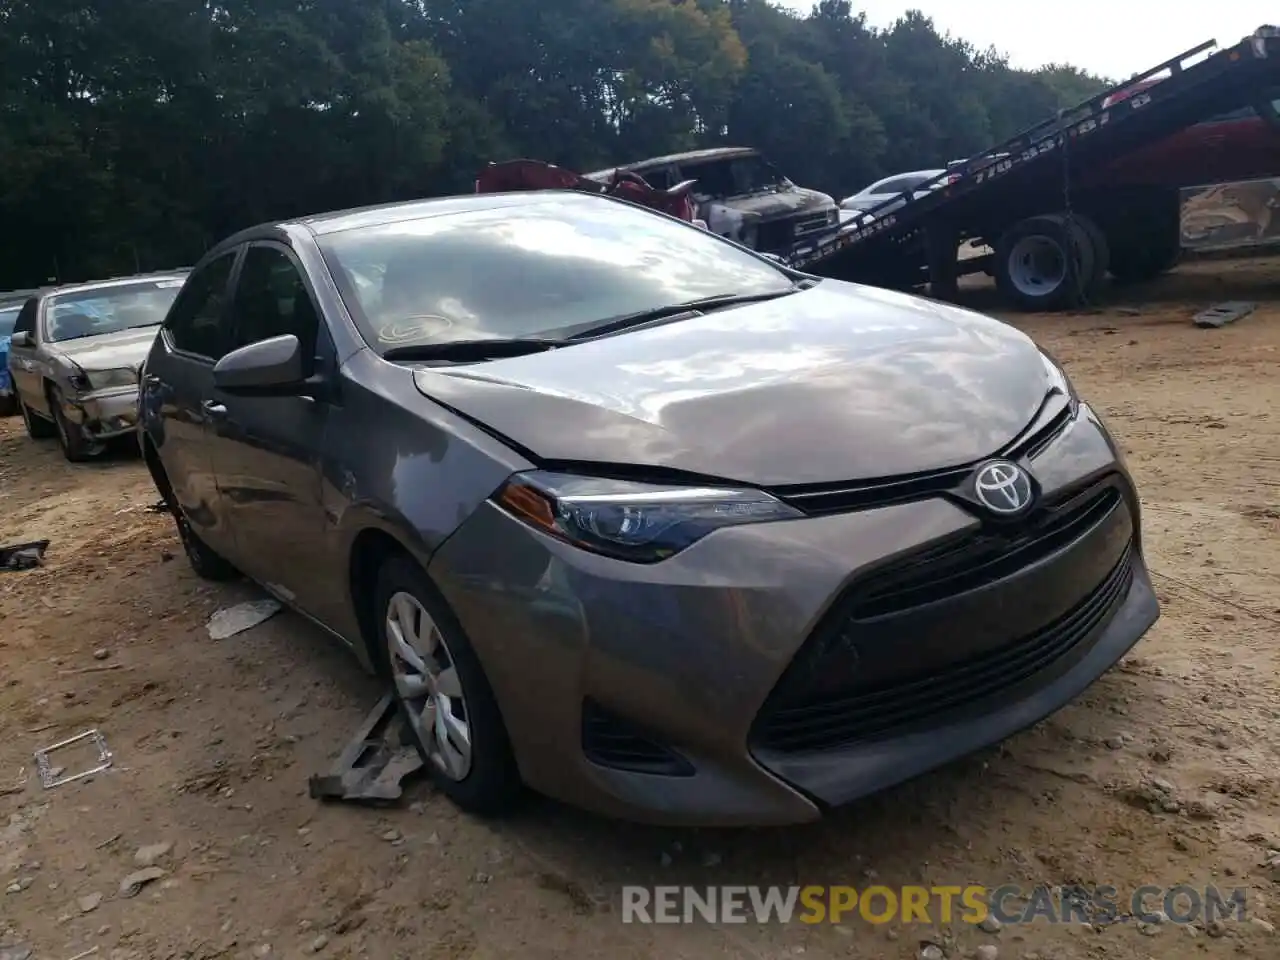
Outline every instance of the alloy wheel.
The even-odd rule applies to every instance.
[[[440,629],[426,609],[412,594],[401,591],[393,594],[386,607],[385,631],[392,680],[417,738],[433,764],[451,780],[460,781],[466,778],[472,767],[471,732],[461,682],[452,656]]]

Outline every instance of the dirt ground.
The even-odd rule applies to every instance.
[[[140,460],[125,451],[84,467],[66,464],[53,443],[27,441],[18,419],[0,420],[0,543],[50,538],[45,567],[0,578],[0,958],[74,958],[95,947],[102,960],[229,957],[474,958],[912,958],[931,940],[950,959],[993,944],[1002,959],[1280,957],[1280,865],[1264,865],[1280,829],[1280,259],[1192,265],[1105,308],[1072,315],[1012,318],[1057,356],[1121,438],[1144,496],[1147,552],[1163,602],[1163,618],[1131,656],[1070,707],[1010,742],[802,829],[730,832],[662,830],[608,823],[544,801],[503,824],[478,823],[416,783],[402,807],[384,810],[318,804],[307,796],[307,776],[325,769],[379,692],[346,655],[291,613],[224,641],[211,641],[203,625],[216,606],[256,595],[248,585],[212,588],[190,573],[169,520],[145,509],[157,498]],[[618,896],[622,883],[868,884],[1112,884],[1124,895],[1145,883],[1247,890],[1249,919],[1216,929],[1128,923],[1010,926],[994,934],[963,925],[623,925]],[[102,730],[116,758],[113,770],[90,780],[43,791],[32,751],[93,726]],[[1263,301],[1255,315],[1219,331],[1192,327],[1194,309],[1225,298]],[[169,852],[143,851],[164,873],[131,897],[120,892],[143,847],[169,844]],[[989,292],[975,289],[972,303],[988,307]]]

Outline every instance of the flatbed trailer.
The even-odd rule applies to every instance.
[[[1048,119],[949,170],[897,209],[845,230],[791,261],[794,267],[816,275],[898,289],[914,289],[927,283],[936,299],[953,299],[959,275],[982,270],[992,274],[1005,297],[1022,309],[1049,310],[1073,307],[1090,300],[1107,271],[1113,247],[1119,254],[1151,241],[1155,230],[1177,232],[1177,196],[1138,183],[1108,184],[1105,173],[1117,160],[1215,116],[1263,103],[1280,89],[1280,29],[1265,26],[1233,46],[1213,52],[1217,42],[1210,40]],[[991,246],[995,253],[962,261],[957,252],[962,244]],[[1158,223],[1172,209],[1173,224]],[[1276,156],[1275,174],[1280,176],[1280,154]]]

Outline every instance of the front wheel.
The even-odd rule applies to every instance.
[[[25,403],[19,400],[19,408],[25,429],[29,438],[36,440],[50,439],[56,435],[56,428],[54,424],[30,410]]]
[[[463,810],[488,817],[509,811],[522,795],[523,787],[496,699],[477,656],[450,610],[421,569],[406,557],[392,557],[380,571],[375,600],[381,643],[378,659],[391,681],[394,698],[410,739],[429,770],[437,787]]]
[[[64,401],[60,391],[54,387],[50,392],[50,404],[59,443],[65,457],[69,462],[78,463],[87,461],[101,453],[104,445],[87,439],[79,426],[70,421],[64,411]]]
[[[10,417],[18,412],[18,402],[16,394],[10,393],[0,397],[0,417]]]

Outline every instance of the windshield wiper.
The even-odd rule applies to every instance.
[[[579,330],[568,337],[569,341],[588,339],[646,324],[710,310],[767,301],[783,297],[807,288],[806,281],[800,281],[785,290],[759,294],[721,294],[645,310],[610,319]]]
[[[552,349],[564,345],[564,340],[539,338],[515,338],[511,339],[473,339],[416,344],[393,347],[383,352],[382,357],[387,360],[467,362],[520,356]]]

